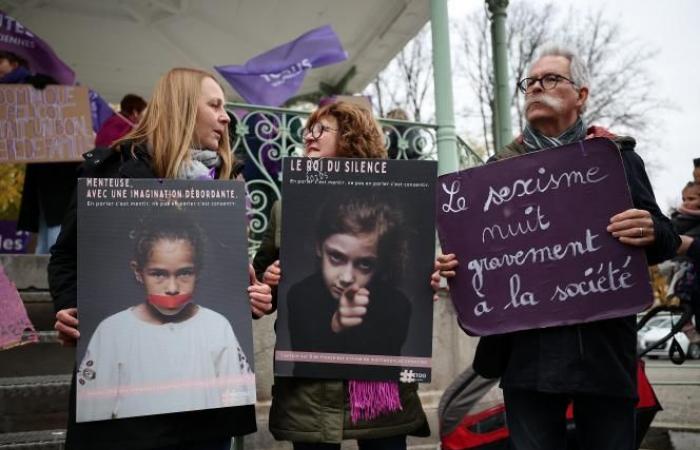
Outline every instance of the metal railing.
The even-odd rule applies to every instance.
[[[248,194],[247,211],[249,222],[249,252],[251,256],[255,253],[269,224],[269,213],[274,202],[281,198],[282,159],[287,156],[301,156],[303,152],[303,130],[310,113],[309,111],[287,109],[235,103],[227,103],[226,108],[233,117],[230,126],[233,153],[237,159],[244,164],[243,174]],[[389,119],[379,119],[390,158],[399,159],[437,160],[437,144],[436,135],[437,125],[432,124]],[[458,137],[458,147],[463,168],[484,163],[479,155],[471,149],[467,143]]]

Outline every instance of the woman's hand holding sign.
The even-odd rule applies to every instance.
[[[639,247],[644,247],[653,244],[655,240],[655,234],[654,223],[649,211],[637,209],[629,209],[612,217],[606,231],[611,233],[613,237],[618,238],[621,243]]]
[[[456,272],[455,270],[458,265],[458,261],[455,254],[449,254],[445,255],[441,254],[436,259],[434,267],[435,270],[431,277],[431,286],[435,293],[433,299],[435,302],[439,298],[437,293],[441,289],[440,282],[441,278],[451,278],[455,276]],[[450,287],[445,287],[448,292]]]
[[[269,313],[272,309],[272,298],[270,286],[257,280],[253,267],[249,265],[249,282],[248,293],[252,314],[257,318],[261,317]]]
[[[338,309],[331,318],[331,328],[333,332],[338,333],[348,328],[362,324],[364,316],[367,314],[367,308],[369,304],[369,291],[365,288],[350,287],[344,291],[340,297]]]
[[[277,260],[267,267],[263,275],[263,282],[270,286],[278,286],[281,276],[281,271],[280,267],[279,260]]]

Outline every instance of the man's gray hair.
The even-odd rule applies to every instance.
[[[529,71],[532,67],[532,65],[544,56],[558,56],[566,58],[570,63],[570,74],[572,80],[578,88],[584,87],[590,88],[590,81],[588,69],[583,61],[576,51],[569,47],[554,43],[549,43],[543,45],[539,50],[536,57],[530,65]],[[584,104],[582,108],[581,113],[585,111],[586,105]]]

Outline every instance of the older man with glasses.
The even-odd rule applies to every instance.
[[[502,379],[508,422],[514,449],[562,449],[566,447],[566,407],[573,400],[578,443],[581,449],[637,449],[638,445],[635,430],[636,370],[636,322],[634,316],[584,324],[525,331],[512,334],[508,340],[510,354]],[[524,113],[527,123],[522,135],[495,155],[494,159],[502,159],[595,137],[611,138],[620,150],[634,207],[612,217],[607,230],[623,244],[645,248],[649,264],[655,264],[673,256],[681,243],[669,221],[658,208],[641,157],[634,152],[635,140],[630,137],[617,136],[601,127],[587,125],[583,115],[589,95],[589,83],[586,67],[575,53],[563,48],[551,46],[543,50],[531,66],[527,77],[517,84],[525,99]]]
[[[477,372],[488,377],[501,378],[513,450],[560,450],[566,448],[567,431],[566,408],[573,401],[577,441],[581,450],[629,450],[638,448],[641,438],[635,434],[635,404],[637,395],[636,360],[636,322],[634,316],[582,324],[521,331],[509,334],[481,338],[473,365]],[[680,242],[669,221],[658,208],[641,157],[634,152],[635,140],[630,137],[617,136],[601,127],[587,125],[583,114],[589,97],[589,85],[586,67],[574,52],[560,47],[551,46],[543,49],[530,68],[527,78],[520,80],[517,87],[524,96],[526,125],[522,135],[496,153],[492,160],[499,160],[583,140],[592,137],[607,137],[615,142],[620,152],[634,206],[612,217],[607,230],[623,244],[644,248],[650,265],[674,256]],[[438,268],[444,276],[453,276],[458,259],[454,254],[438,258]],[[602,202],[606,199],[589,199]]]

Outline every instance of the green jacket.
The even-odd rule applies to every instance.
[[[269,428],[275,439],[312,443],[337,443],[345,439],[373,439],[401,435],[430,436],[430,429],[418,395],[418,383],[400,383],[400,399],[403,410],[365,422],[351,424],[347,387],[347,382],[339,380],[275,377],[272,393],[272,402],[269,420]],[[272,207],[270,223],[254,259],[254,266],[260,280],[267,266],[279,258],[281,202],[276,202]]]
[[[347,387],[347,382],[340,380],[331,380],[276,377],[272,390],[272,403],[269,420],[269,430],[277,440],[288,440],[296,442],[335,443],[345,439],[374,439],[401,435],[430,436],[430,431],[419,397],[417,383],[399,383],[402,410],[370,421],[361,421],[355,424],[351,424]]]

